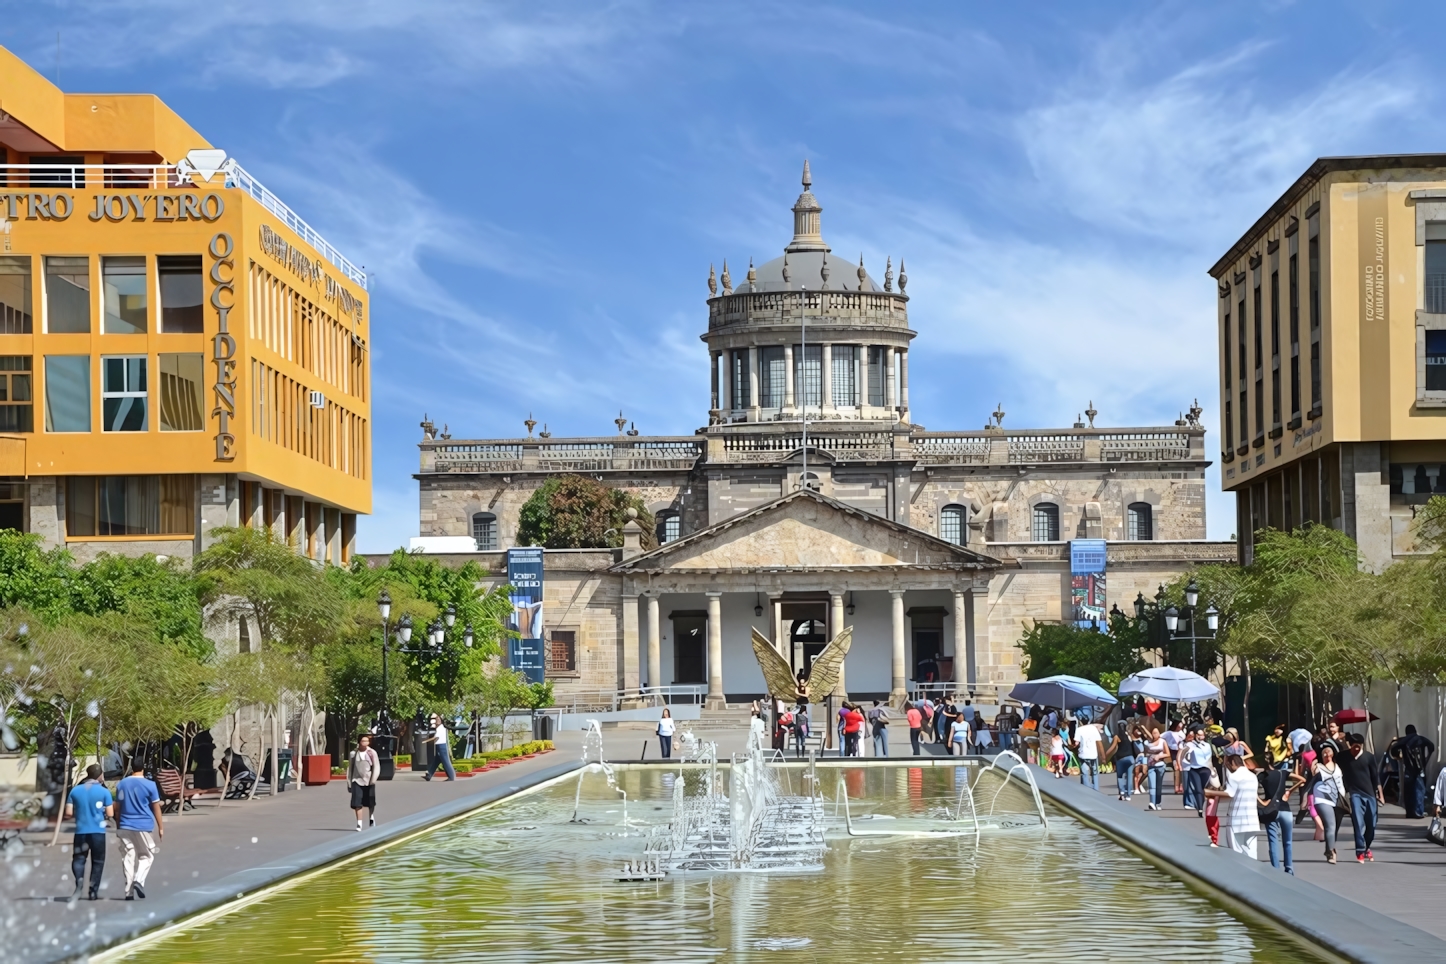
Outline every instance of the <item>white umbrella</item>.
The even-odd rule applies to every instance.
[[[1219,697],[1219,688],[1198,674],[1181,668],[1165,666],[1148,669],[1127,677],[1121,682],[1118,691],[1121,696],[1136,694],[1166,702],[1187,703]]]

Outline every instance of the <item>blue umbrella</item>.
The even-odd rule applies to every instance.
[[[1024,703],[1057,707],[1070,710],[1088,706],[1117,704],[1118,700],[1099,685],[1086,679],[1067,675],[1059,675],[1017,683],[1009,695],[1011,699]]]

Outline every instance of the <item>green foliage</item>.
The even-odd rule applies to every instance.
[[[195,558],[194,570],[204,577],[205,602],[211,605],[214,622],[227,622],[244,617],[250,619],[261,647],[280,642],[290,647],[310,650],[326,643],[350,615],[343,596],[319,568],[274,537],[270,530],[245,527],[212,530],[216,541]]]
[[[1110,633],[1101,633],[1068,625],[1036,623],[1028,629],[1018,645],[1023,653],[1026,678],[1035,679],[1061,674],[1073,675],[1099,682],[1108,674],[1114,674],[1117,686],[1119,676],[1139,671],[1146,665],[1131,641]]]
[[[622,545],[622,530],[627,521],[626,510],[633,507],[637,512],[637,522],[642,530],[641,548],[648,550],[657,546],[654,518],[638,495],[608,486],[594,479],[578,475],[566,475],[549,478],[535,491],[520,511],[518,543],[556,549],[618,547]]]

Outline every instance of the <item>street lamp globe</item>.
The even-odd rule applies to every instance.
[[[380,615],[384,622],[388,621],[391,608],[392,600],[387,591],[383,589],[378,596],[377,603]]]
[[[1219,611],[1212,603],[1207,609],[1205,614],[1208,628],[1212,633],[1218,630],[1219,618]]]
[[[403,645],[409,643],[412,632],[412,622],[410,614],[404,614],[401,618],[398,628],[398,635]]]
[[[1134,604],[1134,608],[1137,619],[1143,619],[1145,615],[1146,602],[1142,592],[1138,592]]]
[[[1185,589],[1185,600],[1188,607],[1192,608],[1196,606],[1199,592],[1198,587],[1193,577]]]
[[[1172,604],[1165,612],[1165,621],[1166,627],[1169,632],[1174,633],[1178,624],[1178,611]]]
[[[466,648],[471,649],[474,642],[474,633],[472,625],[470,623],[465,627],[464,634],[464,643]]]
[[[448,629],[452,628],[456,619],[456,608],[454,604],[449,604],[444,615],[445,624]]]
[[[1163,606],[1166,600],[1166,593],[1162,583],[1160,584],[1155,598],[1157,605]]]

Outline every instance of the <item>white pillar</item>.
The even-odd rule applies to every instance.
[[[963,669],[963,677],[971,687],[974,683],[975,674],[973,653],[970,641],[970,603],[966,601],[966,592],[956,588],[953,592],[953,619],[954,677],[959,680]]]
[[[908,385],[908,350],[900,352],[900,400],[899,404],[903,414],[907,415],[909,408]]]
[[[890,590],[892,617],[892,642],[890,703],[900,707],[907,698],[905,659],[905,631],[904,590]]]
[[[856,345],[853,349],[855,358],[854,371],[854,394],[853,403],[856,410],[861,411],[866,403],[866,394],[867,386],[864,378],[865,372],[865,359],[866,347],[861,345]]]
[[[832,389],[832,343],[823,343],[821,354],[821,410],[831,412],[834,408]]]
[[[775,647],[784,658],[792,664],[792,655],[791,648],[782,628],[782,618],[781,609],[782,603],[781,596],[775,595],[770,595],[771,636]]]
[[[842,592],[830,592],[830,613],[828,631],[829,643],[845,626],[844,597]],[[844,668],[841,664],[835,695],[840,700],[848,698]],[[834,725],[834,721],[828,721],[829,726]]]
[[[972,587],[968,592],[966,648],[965,660],[966,668],[966,680],[971,686],[978,681],[978,655],[980,651],[989,652],[988,607],[988,587]],[[990,658],[991,666],[994,662],[991,654]]]
[[[656,592],[650,592],[647,596],[647,623],[648,637],[647,660],[647,685],[656,688],[662,686],[660,619],[660,598]]]
[[[748,374],[750,419],[756,421],[758,417],[758,411],[760,404],[759,389],[760,385],[759,376],[759,352],[757,346],[753,346],[748,349]]]
[[[717,411],[720,407],[720,392],[719,361],[721,352],[710,352],[710,357],[712,362],[711,369],[711,409]]]
[[[638,595],[625,593],[622,597],[622,618],[623,660],[621,688],[630,695],[635,695],[639,685],[638,609]]]
[[[785,352],[785,384],[784,409],[790,412],[794,410],[796,406],[795,399],[794,348],[791,343],[784,346]]]
[[[722,672],[721,633],[721,592],[707,592],[707,652],[708,692],[704,707],[711,709],[723,709],[727,706],[724,697]]]
[[[884,377],[884,404],[885,408],[892,407],[896,404],[895,386],[895,374],[894,361],[895,351],[892,347],[884,346],[883,351]]]

